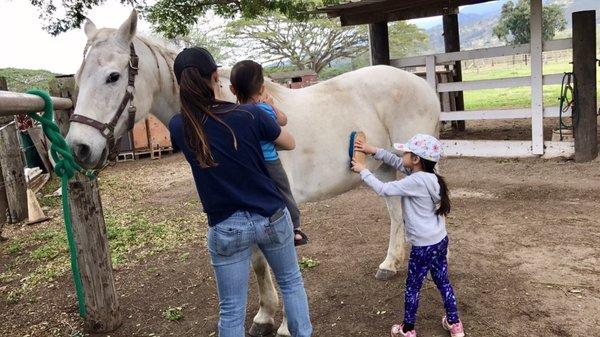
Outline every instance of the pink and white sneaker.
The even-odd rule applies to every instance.
[[[407,332],[403,332],[403,324],[397,324],[392,326],[391,331],[391,337],[417,337],[417,335],[416,330],[412,330]]]
[[[446,316],[444,316],[442,320],[442,325],[444,329],[450,332],[451,337],[464,337],[465,335],[462,323],[460,320],[458,323],[452,324],[448,323]]]

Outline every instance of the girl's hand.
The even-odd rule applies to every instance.
[[[361,139],[356,139],[355,144],[354,143],[355,150],[363,152],[367,154],[371,154],[373,155],[377,152],[377,148],[373,146],[370,145],[366,142]]]
[[[354,172],[359,173],[363,170],[367,169],[364,163],[360,163],[353,160],[352,159],[351,165],[352,163],[352,167],[351,168]]]

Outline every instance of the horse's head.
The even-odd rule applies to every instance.
[[[93,22],[87,19],[84,29],[88,39],[84,53],[84,59],[76,76],[76,80],[79,88],[75,110],[71,119],[71,124],[66,139],[73,150],[76,158],[81,165],[87,168],[96,168],[105,164],[115,140],[124,135],[134,118],[133,107],[137,107],[137,119],[143,118],[148,112],[149,106],[148,99],[144,99],[152,96],[149,80],[141,73],[137,75],[138,66],[131,48],[136,31],[137,19],[137,13],[135,9],[119,29],[97,29]],[[128,82],[132,76],[135,80],[135,89]],[[140,60],[139,69],[145,64]]]

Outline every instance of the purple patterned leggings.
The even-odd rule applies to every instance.
[[[447,252],[448,246],[448,237],[445,237],[443,240],[436,244],[428,246],[413,246],[410,255],[406,282],[405,299],[405,309],[404,324],[415,324],[418,306],[420,289],[429,270],[434,282],[441,294],[443,300],[448,322],[455,323],[459,321],[456,299],[450,282],[448,278]]]

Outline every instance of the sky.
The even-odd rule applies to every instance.
[[[78,68],[82,60],[82,55],[86,40],[83,28],[63,33],[56,37],[52,37],[42,29],[42,23],[38,16],[37,11],[28,0],[0,0],[0,46],[4,46],[3,51],[0,55],[0,68],[15,67],[13,68],[44,69],[57,73],[68,74],[74,73]],[[117,28],[130,14],[131,9],[121,4],[116,0],[109,0],[101,6],[94,8],[88,15],[98,28],[105,27]],[[436,17],[410,21],[426,29],[441,23],[441,17]],[[148,35],[151,31],[149,23],[140,18],[138,22],[138,32]],[[478,11],[478,6],[470,6],[460,11]]]

